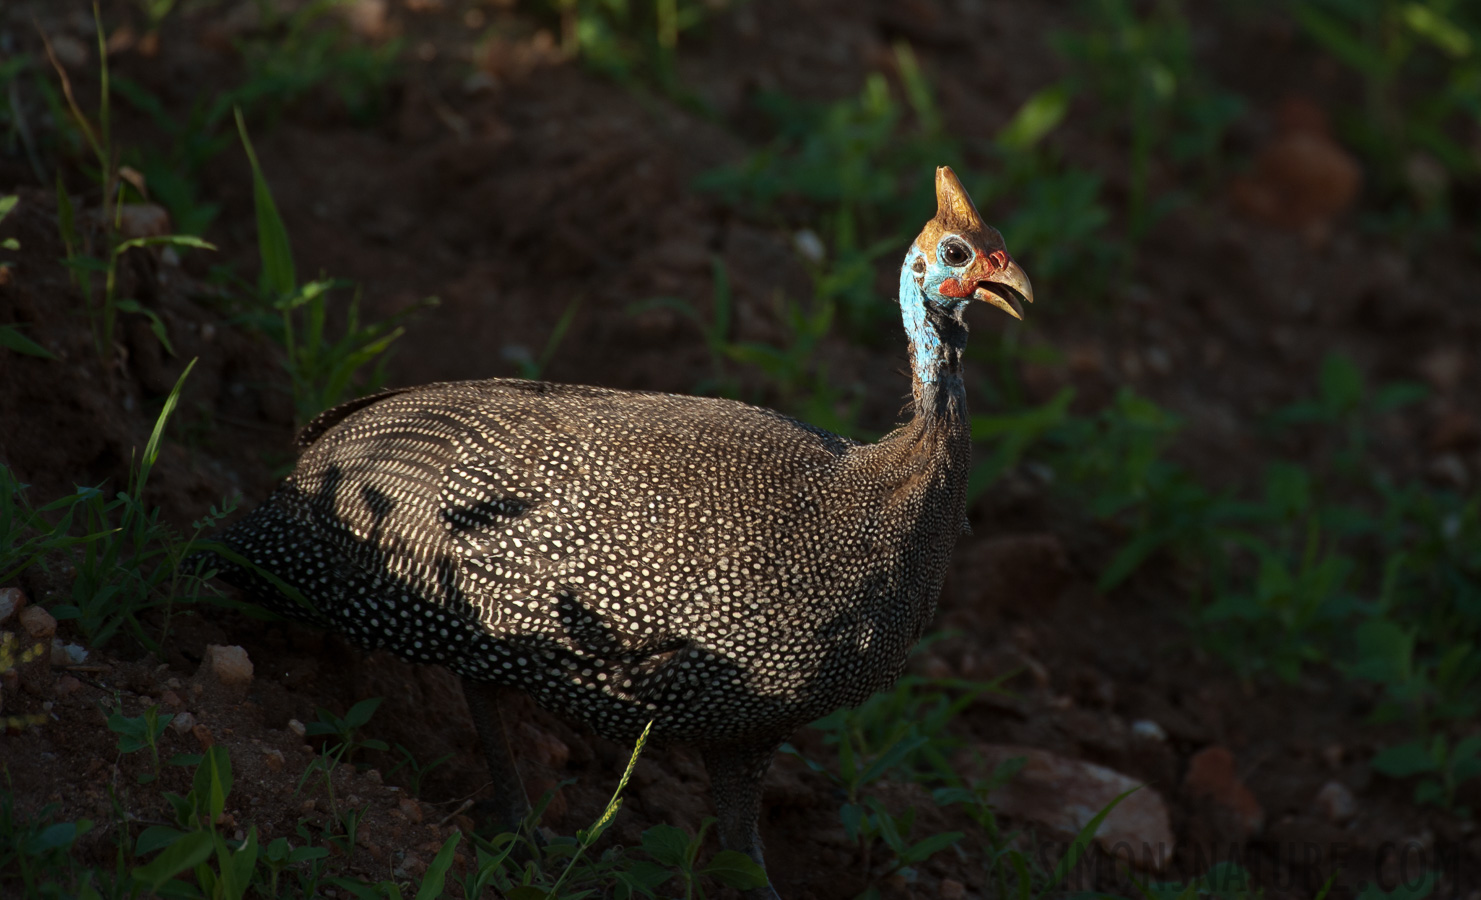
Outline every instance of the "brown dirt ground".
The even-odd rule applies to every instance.
[[[765,341],[781,334],[771,300],[778,288],[803,297],[808,281],[783,232],[745,221],[690,186],[696,174],[747,152],[750,96],[761,86],[827,100],[855,94],[866,72],[891,67],[890,41],[911,40],[937,87],[947,122],[966,139],[989,137],[1032,91],[1061,74],[1041,37],[1066,22],[1059,2],[996,4],[879,0],[749,0],[685,47],[682,79],[720,111],[713,121],[554,60],[523,65],[517,51],[540,24],[498,5],[476,7],[517,38],[484,62],[494,86],[465,91],[478,33],[462,0],[392,2],[389,23],[413,48],[386,115],[371,126],[354,126],[330,98],[311,98],[255,138],[294,242],[300,270],[353,278],[376,316],[431,294],[443,299],[397,345],[391,384],[514,374],[504,347],[539,348],[572,297],[583,306],[546,375],[554,380],[685,392],[709,366],[698,334],[676,315],[626,313],[634,300],[663,294],[708,303],[712,253],[733,273],[740,338]],[[1031,479],[1011,480],[977,507],[940,606],[939,625],[956,633],[918,660],[920,672],[986,678],[1020,669],[1013,699],[984,698],[960,717],[956,730],[966,741],[1029,744],[1142,778],[1167,799],[1186,868],[1196,847],[1240,847],[1272,897],[1310,897],[1345,848],[1342,896],[1379,870],[1393,874],[1402,842],[1458,849],[1457,864],[1436,896],[1481,897],[1481,843],[1470,822],[1412,805],[1409,786],[1374,776],[1366,762],[1388,736],[1362,722],[1371,698],[1320,672],[1295,685],[1244,684],[1193,649],[1178,621],[1181,592],[1174,576],[1151,570],[1107,597],[1092,588],[1110,539],[1055,505]],[[1426,404],[1380,423],[1381,455],[1400,477],[1429,477],[1439,452],[1430,441],[1445,422],[1477,414],[1478,262],[1456,239],[1416,254],[1374,241],[1350,215],[1307,237],[1244,220],[1219,199],[1165,218],[1147,240],[1131,278],[1096,305],[1042,293],[1021,339],[1062,350],[1064,362],[1023,367],[1034,398],[1072,383],[1091,409],[1128,383],[1190,422],[1181,453],[1215,479],[1247,470],[1264,451],[1258,418],[1308,391],[1325,351],[1349,353],[1374,380],[1429,379],[1435,390]],[[418,871],[458,819],[444,820],[483,785],[475,740],[453,678],[293,626],[214,612],[176,619],[165,660],[99,653],[74,682],[34,669],[4,699],[6,713],[46,710],[47,724],[0,740],[19,810],[59,802],[62,816],[109,822],[110,786],[143,822],[164,816],[132,782],[143,761],[117,755],[98,703],[116,696],[130,715],[154,702],[192,714],[205,732],[165,735],[165,754],[197,749],[204,738],[229,746],[238,777],[231,816],[273,838],[328,812],[323,793],[292,791],[308,749],[286,724],[375,695],[387,698],[369,732],[427,759],[454,751],[414,800],[370,773],[343,773],[338,795],[366,808],[365,843],[343,870],[377,878]],[[105,371],[95,359],[78,295],[60,265],[53,196],[20,158],[0,158],[0,190],[23,198],[0,232],[23,245],[0,289],[0,322],[21,322],[61,363],[0,353],[0,457],[43,497],[122,476],[185,360],[200,357],[150,492],[173,520],[187,522],[230,493],[259,501],[290,456],[293,414],[273,346],[228,325],[197,253],[178,269],[142,252],[129,257],[124,287],[164,317],[179,355],[165,356],[141,320],[122,323],[123,364]],[[763,830],[772,874],[785,897],[842,900],[867,885],[836,820],[839,799],[822,779],[784,758],[769,777]],[[1204,40],[1208,64],[1252,102],[1232,150],[1248,155],[1270,131],[1274,104],[1296,87],[1330,104],[1347,90],[1331,66],[1266,18],[1250,14]],[[545,821],[569,833],[599,813],[627,751],[523,704],[514,741],[535,790],[569,779]],[[230,18],[214,10],[169,25],[156,53],[119,49],[113,65],[184,109],[195,86],[230,83],[239,64],[221,33]],[[615,832],[622,841],[663,820],[693,829],[709,811],[703,769],[684,748],[659,747],[645,757]],[[880,352],[834,343],[824,348],[833,377],[866,385],[863,425],[883,431],[896,417],[904,390],[902,342]],[[249,171],[234,150],[213,161],[203,182],[224,210],[209,234],[240,272],[255,272]],[[1264,812],[1264,828],[1247,839],[1231,828],[1228,810],[1187,797],[1181,786],[1195,753],[1224,746]],[[1124,190],[1125,143],[1073,118],[1057,139],[1068,158],[1108,173],[1112,195]],[[50,31],[90,41],[86,10],[22,2],[0,17],[8,38],[34,50],[33,11]],[[194,678],[207,643],[243,645],[257,670],[245,695],[223,694]],[[888,896],[935,897],[947,878],[984,893],[980,863],[943,852],[909,885],[885,885]],[[1357,816],[1334,826],[1316,808],[1317,791],[1334,778],[1358,796]],[[118,120],[123,144],[144,144],[158,137],[125,107]],[[1167,742],[1135,740],[1128,724],[1144,717],[1164,726]],[[1433,361],[1448,353],[1462,358],[1459,378],[1436,378]],[[1481,476],[1474,441],[1457,453],[1464,479]],[[107,858],[112,834],[102,826],[79,851]],[[133,21],[133,5],[104,4],[108,22]],[[1253,69],[1239,62],[1257,44],[1272,62]],[[52,586],[35,576],[23,586],[40,597]],[[802,733],[798,745],[821,754],[816,734]],[[941,828],[973,828],[935,813]]]

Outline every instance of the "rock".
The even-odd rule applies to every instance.
[[[413,824],[420,824],[423,820],[423,815],[420,803],[416,800],[411,798],[402,798],[398,803],[398,809],[405,818]]]
[[[559,771],[564,768],[570,757],[570,748],[557,737],[529,721],[521,722],[519,730],[525,749],[524,758],[531,759],[553,770]]]
[[[1230,186],[1231,198],[1238,212],[1257,221],[1292,229],[1324,229],[1353,205],[1362,181],[1361,167],[1351,154],[1332,138],[1325,113],[1311,101],[1293,97],[1284,102],[1277,114],[1280,133],[1259,151],[1252,172],[1234,179]]]
[[[284,768],[286,761],[285,755],[281,751],[274,748],[268,748],[263,751],[264,762],[268,769],[275,772],[280,771]]]
[[[1327,782],[1319,791],[1315,800],[1317,808],[1326,819],[1335,824],[1342,824],[1352,819],[1356,812],[1356,800],[1351,791],[1339,781],[1333,780]]]
[[[1438,347],[1424,356],[1417,364],[1420,373],[1441,393],[1449,394],[1459,386],[1467,368],[1466,353],[1458,346]]]
[[[184,735],[192,732],[197,723],[195,717],[189,712],[180,712],[171,720],[170,725],[177,734]]]
[[[26,598],[24,592],[17,587],[0,589],[0,625],[4,625],[9,622],[11,618],[20,612],[26,606]]]
[[[961,882],[954,879],[946,878],[941,881],[938,890],[938,895],[941,900],[961,900],[965,897],[966,891],[965,885]]]
[[[1168,810],[1159,792],[1129,777],[1101,766],[1060,756],[1031,747],[1007,745],[982,745],[978,749],[987,770],[1017,756],[1028,760],[1016,777],[990,795],[989,800],[1002,815],[1033,821],[1074,836],[1096,815],[1122,793],[1137,787],[1104,820],[1095,838],[1106,851],[1141,868],[1160,872],[1172,858],[1175,846]]]
[[[1162,742],[1167,741],[1167,735],[1164,729],[1155,721],[1148,719],[1140,719],[1132,723],[1131,731],[1134,736],[1140,739]]]
[[[306,727],[303,723],[296,719],[290,719],[287,724],[288,730],[297,736],[301,738],[306,736]]]
[[[49,642],[55,635],[57,624],[53,616],[44,609],[37,606],[27,606],[21,610],[19,618],[21,626],[30,640],[36,642]]]
[[[65,68],[75,70],[84,68],[88,64],[89,56],[87,44],[76,38],[66,34],[52,36],[50,40],[51,48],[58,62]]]
[[[191,732],[198,742],[203,750],[208,749],[214,745],[214,737],[210,729],[203,725],[197,724],[191,728]]]
[[[1430,449],[1438,453],[1461,450],[1471,450],[1481,443],[1481,422],[1471,413],[1463,410],[1451,409],[1439,416],[1431,430],[1429,438]]]
[[[551,795],[550,801],[546,806],[541,817],[541,822],[552,827],[559,827],[567,812],[568,803],[558,780],[542,776],[536,776],[526,780],[525,785],[527,796],[532,805],[537,805],[548,791]]]
[[[88,652],[86,648],[78,644],[63,644],[60,640],[53,638],[50,652],[51,664],[56,667],[63,667],[81,665],[87,660]]]
[[[167,688],[161,695],[161,702],[167,706],[174,710],[182,709],[185,705],[183,700],[176,691]]]
[[[380,40],[388,36],[389,32],[388,14],[389,8],[388,0],[353,0],[349,3],[340,5],[339,10],[346,22],[357,35],[372,40]]]
[[[239,646],[207,645],[202,669],[208,671],[211,677],[222,685],[241,687],[250,684],[253,676],[253,666],[243,648]]]
[[[403,858],[401,862],[393,871],[393,875],[399,878],[413,880],[417,879],[426,871],[426,864],[420,858],[408,852]]]
[[[77,679],[69,675],[64,675],[58,679],[53,688],[55,695],[59,698],[65,698],[74,693],[82,687],[82,683]]]
[[[119,228],[120,232],[125,238],[132,239],[164,236],[171,233],[171,220],[165,207],[150,203],[129,203],[122,206]]]
[[[1237,776],[1234,757],[1228,749],[1221,746],[1212,746],[1201,751],[1192,758],[1183,785],[1184,792],[1192,801],[1204,805],[1213,816],[1221,833],[1230,833],[1240,841],[1260,831],[1264,824],[1264,809]]]

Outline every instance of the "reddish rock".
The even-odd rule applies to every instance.
[[[254,670],[245,650],[239,646],[207,645],[202,667],[215,681],[228,686],[244,686],[251,683]]]
[[[553,792],[549,803],[546,807],[541,818],[541,824],[552,827],[559,827],[567,812],[568,804],[558,781],[542,776],[538,776],[526,780],[525,787],[527,796],[531,804],[538,804],[547,791]]]
[[[1291,229],[1323,229],[1353,206],[1361,185],[1362,171],[1355,158],[1332,138],[1325,113],[1308,99],[1292,98],[1283,103],[1278,113],[1279,133],[1258,153],[1253,171],[1234,180],[1229,187],[1234,207],[1243,215],[1264,223]]]
[[[42,642],[48,644],[55,634],[57,625],[55,618],[43,608],[36,606],[26,606],[20,611],[19,620],[28,640],[32,642]]]
[[[407,820],[413,823],[421,823],[423,819],[423,815],[420,803],[416,800],[412,798],[402,798],[398,803],[398,809]]]
[[[1109,853],[1133,862],[1136,866],[1160,871],[1172,858],[1175,846],[1167,808],[1160,794],[1136,780],[1105,767],[1060,756],[1036,748],[1008,745],[985,745],[978,748],[987,770],[1017,756],[1028,760],[1018,775],[988,798],[1001,814],[1036,822],[1073,836],[1118,796],[1137,787],[1104,820],[1094,839]]]
[[[214,745],[214,737],[210,729],[203,725],[197,724],[192,727],[191,732],[196,739],[203,750],[208,749]]]
[[[1234,757],[1228,749],[1221,746],[1212,746],[1201,751],[1192,758],[1182,788],[1189,799],[1202,806],[1214,816],[1221,832],[1229,833],[1241,840],[1259,832],[1264,824],[1264,810],[1254,796],[1237,776]]]
[[[165,208],[156,204],[146,203],[132,203],[122,205],[119,225],[120,233],[126,238],[133,239],[163,236],[171,233],[171,224],[169,214]]]
[[[532,760],[555,771],[563,769],[570,758],[570,748],[557,737],[532,722],[526,721],[520,724],[519,729],[523,752],[521,758]]]
[[[1443,413],[1433,425],[1429,440],[1431,451],[1442,452],[1472,449],[1481,443],[1481,423],[1474,414],[1467,411],[1451,409]]]
[[[69,675],[65,675],[57,679],[53,687],[53,691],[58,698],[65,698],[82,688],[82,683],[77,679]]]

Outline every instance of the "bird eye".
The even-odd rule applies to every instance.
[[[971,252],[965,244],[957,240],[951,240],[943,244],[941,250],[942,260],[949,266],[960,266],[965,264],[971,259]]]

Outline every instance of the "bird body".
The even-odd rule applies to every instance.
[[[711,771],[723,843],[761,858],[756,829],[760,779],[776,748],[796,726],[863,699],[896,680],[912,647],[929,622],[964,515],[971,442],[960,370],[966,299],[986,299],[1017,315],[1015,292],[1031,300],[1027,281],[947,168],[938,170],[938,213],[915,243],[901,271],[901,305],[912,354],[915,416],[876,444],[859,444],[765,409],[726,400],[501,379],[428,385],[364,398],[321,414],[300,436],[303,453],[291,477],[222,539],[248,565],[222,564],[223,577],[251,591],[267,606],[342,632],[357,644],[448,667],[463,677],[506,816],[515,818],[525,802],[483,685],[518,688],[542,705],[618,740],[633,739],[651,721],[653,737],[698,744]],[[274,580],[295,588],[307,605],[286,597]]]
[[[465,677],[525,689],[541,704],[617,740],[631,740],[651,719],[653,736],[698,743],[776,736],[841,706],[856,703],[893,680],[931,615],[948,554],[962,521],[967,459],[960,440],[902,430],[878,445],[858,444],[764,409],[726,400],[503,380],[429,385],[327,413],[305,431],[312,438],[291,477],[227,539],[243,555],[314,598],[315,620],[367,647],[383,647],[415,661],[441,664]],[[279,612],[302,615],[295,602],[254,584]],[[922,440],[946,452],[915,453]]]

